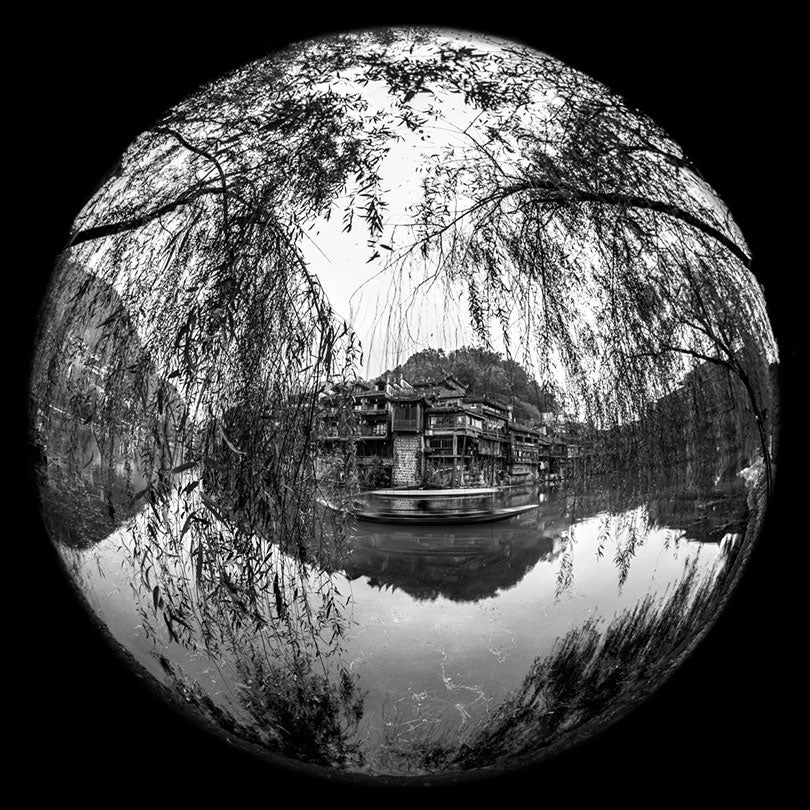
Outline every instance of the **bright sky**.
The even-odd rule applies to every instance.
[[[387,265],[395,254],[383,248],[379,257],[369,262],[374,251],[367,242],[366,226],[357,215],[351,232],[343,232],[342,199],[328,222],[324,217],[315,222],[302,246],[306,262],[318,277],[335,311],[349,322],[359,336],[364,350],[363,376],[372,377],[404,361],[413,353],[428,347],[448,350],[480,342],[471,328],[466,291],[460,284],[446,291],[446,279],[430,283],[436,267],[415,251],[406,269]],[[480,110],[466,105],[458,95],[448,93],[439,99],[417,96],[410,105],[418,112],[430,103],[440,105],[441,119],[416,132],[400,127],[401,140],[393,141],[379,171],[388,208],[384,219],[385,232],[380,242],[398,251],[414,242],[407,208],[422,197],[420,167],[430,155],[440,154],[446,147],[455,147],[459,158],[474,145],[471,137],[484,143],[488,136],[477,127]],[[361,90],[373,110],[388,108],[392,100],[383,87],[369,85]],[[505,352],[501,326],[492,324],[492,349]],[[515,333],[509,340],[513,347],[521,337]],[[458,199],[455,203],[462,208],[472,201]],[[355,93],[359,88],[346,82],[345,87]]]
[[[428,346],[449,350],[472,340],[472,333],[467,325],[466,302],[458,296],[454,299],[441,293],[441,285],[425,285],[414,295],[414,290],[431,273],[432,267],[418,264],[407,273],[385,265],[393,255],[383,248],[379,257],[369,263],[373,250],[368,246],[364,223],[356,221],[351,232],[345,234],[341,216],[335,215],[327,222],[324,218],[315,223],[302,247],[309,266],[318,277],[333,307],[339,315],[349,321],[361,340],[364,349],[365,375],[372,376],[405,360],[412,353]],[[414,172],[419,151],[429,146],[411,140],[395,145],[381,168],[384,189],[390,189],[388,214],[385,218],[385,234],[380,241],[396,250],[410,243],[413,238],[405,224],[407,220],[405,208],[419,197],[419,176]],[[429,133],[425,136],[432,141],[435,136]]]

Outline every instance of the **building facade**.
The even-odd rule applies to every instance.
[[[324,398],[322,412],[325,423],[325,447],[327,452],[344,447],[349,437],[354,437],[354,456],[360,487],[391,486],[396,487],[494,485],[537,480],[559,470],[560,460],[569,456],[571,451],[565,443],[544,434],[546,429],[513,421],[511,407],[491,397],[467,396],[467,387],[450,374],[439,381],[410,382],[404,379],[383,378],[355,383],[351,391],[339,392],[351,397],[351,419],[341,421],[334,406],[336,394]]]

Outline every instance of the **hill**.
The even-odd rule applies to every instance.
[[[413,382],[430,379],[439,380],[450,373],[467,386],[469,396],[490,396],[512,405],[515,420],[525,422],[539,421],[543,412],[559,412],[559,406],[552,391],[538,383],[519,362],[502,357],[501,353],[482,348],[465,346],[445,353],[443,349],[429,348],[411,355],[405,363],[396,367],[389,372]]]

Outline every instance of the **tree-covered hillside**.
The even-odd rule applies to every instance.
[[[450,373],[468,387],[468,396],[491,396],[513,406],[515,420],[527,422],[539,420],[542,412],[557,412],[559,408],[553,392],[537,383],[520,363],[503,357],[501,353],[482,348],[465,346],[445,353],[443,349],[429,348],[411,355],[405,363],[396,367],[390,372],[397,376],[401,375],[412,382],[429,379],[440,380]]]

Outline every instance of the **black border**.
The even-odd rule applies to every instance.
[[[801,265],[798,223],[789,221],[795,155],[802,147],[791,138],[795,81],[787,37],[797,22],[786,19],[708,19],[677,7],[659,15],[611,10],[596,18],[582,9],[562,18],[541,7],[529,14],[518,7],[393,15],[306,8],[285,19],[268,6],[260,12],[229,5],[209,14],[193,7],[175,18],[157,7],[98,16],[74,10],[22,28],[13,79],[22,90],[18,116],[7,127],[13,139],[7,158],[21,170],[19,228],[6,236],[21,249],[11,268],[7,305],[14,332],[7,351],[15,363],[12,473],[19,491],[7,508],[20,519],[6,534],[13,553],[7,580],[6,620],[13,773],[29,791],[54,790],[67,797],[111,789],[110,799],[163,795],[276,795],[281,788],[314,798],[345,799],[367,794],[433,800],[508,796],[529,789],[534,800],[591,798],[640,799],[740,796],[757,786],[769,788],[773,799],[792,779],[787,730],[796,700],[796,642],[783,602],[792,548],[797,545],[798,435],[797,401],[799,300],[791,278]],[[783,437],[774,507],[747,572],[707,640],[659,691],[628,717],[573,750],[510,776],[446,787],[387,790],[350,786],[280,769],[241,754],[200,731],[160,703],[109,648],[84,615],[45,537],[25,466],[25,421],[27,366],[36,313],[54,258],[66,239],[73,218],[133,138],[171,104],[205,82],[291,41],[339,30],[400,23],[423,23],[491,33],[535,46],[599,79],[651,116],[686,150],[729,206],[750,245],[780,343],[783,369]]]

